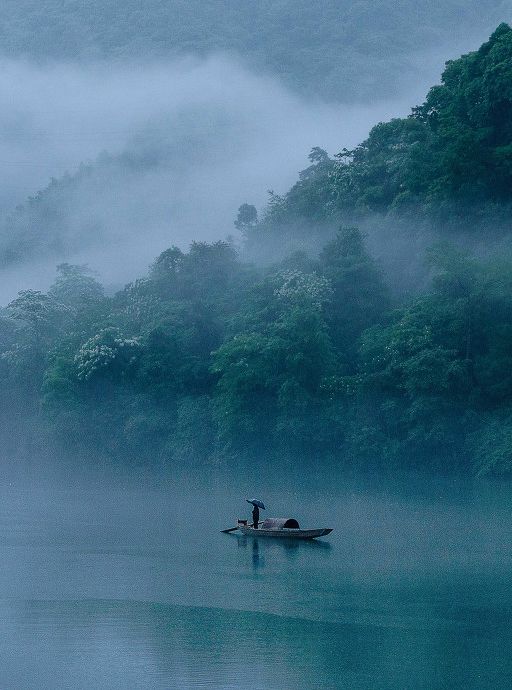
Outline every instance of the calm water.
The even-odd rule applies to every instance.
[[[221,688],[283,690],[323,688],[371,689],[512,688],[512,528],[510,487],[439,482],[405,482],[391,488],[326,477],[309,480],[286,473],[250,479],[226,472],[203,478],[151,481],[59,482],[57,489],[46,482],[4,481],[0,487],[0,660],[0,690],[93,688]],[[249,512],[245,494],[259,494],[267,504],[267,515],[297,517],[303,526],[335,527],[334,533],[318,543],[277,543],[218,533]]]

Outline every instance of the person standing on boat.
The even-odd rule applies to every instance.
[[[259,519],[260,515],[259,508],[256,504],[252,504],[254,505],[252,512],[253,524],[254,529],[258,529]]]
[[[264,510],[265,506],[263,502],[257,499],[246,499],[247,502],[253,505],[252,516],[253,520],[253,524],[252,526],[256,529],[258,529],[259,518],[260,514],[259,510],[260,508]]]

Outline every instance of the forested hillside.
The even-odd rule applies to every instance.
[[[447,64],[441,83],[430,90],[424,103],[414,108],[410,116],[375,125],[366,140],[353,150],[344,149],[332,159],[318,147],[310,155],[311,165],[300,174],[300,179],[283,197],[273,194],[258,221],[255,215],[237,224],[245,237],[248,256],[258,260],[300,248],[317,250],[339,225],[358,225],[368,232],[372,244],[394,246],[400,236],[400,247],[414,235],[421,246],[425,238],[461,239],[475,247],[510,236],[510,203],[512,199],[511,126],[512,32],[507,24],[501,24],[482,48]],[[127,190],[144,183],[144,176],[161,169],[171,171],[179,177],[188,162],[176,158],[176,146],[165,131],[159,130],[150,137],[137,141],[117,157],[105,154],[76,173],[57,179],[0,222],[0,266],[6,266],[42,254],[61,256],[100,240],[106,230],[93,212],[106,189],[118,189],[116,196],[126,204]],[[197,142],[187,139],[191,161],[202,155],[206,134],[214,133],[207,130]],[[99,215],[109,218],[108,209]]]
[[[459,230],[476,233],[483,230],[491,236],[511,230],[510,204],[512,199],[512,31],[508,25],[502,23],[479,50],[447,64],[441,83],[430,90],[424,103],[413,109],[409,117],[378,124],[372,129],[367,140],[351,151],[345,149],[332,159],[319,148],[310,154],[311,165],[284,197],[273,195],[261,221],[250,220],[243,228],[249,240],[262,245],[260,238],[283,238],[288,230],[297,236],[299,227],[310,237],[310,226],[332,225],[341,222],[360,222],[367,218],[393,218],[396,222],[435,227],[442,236],[450,238],[450,231]]]
[[[243,204],[234,223],[245,239],[238,251],[233,242],[193,243],[186,253],[173,246],[157,257],[148,274],[109,298],[86,267],[61,264],[56,282],[47,293],[24,291],[3,310],[0,325],[0,367],[4,443],[27,454],[35,442],[86,457],[102,456],[115,462],[166,464],[260,456],[320,463],[335,462],[352,469],[386,471],[408,468],[473,475],[507,475],[512,471],[512,276],[510,211],[512,198],[512,29],[503,23],[479,50],[448,64],[442,80],[408,118],[377,125],[362,145],[331,160],[320,148],[311,151],[311,165],[283,198],[273,195],[260,220],[254,206]],[[382,225],[385,243],[400,233],[403,255],[423,268],[412,289],[397,288],[397,276],[373,253],[360,227],[371,229],[373,243]],[[21,409],[32,420],[33,430],[14,426]],[[471,255],[460,244],[477,246],[476,235],[486,254]],[[266,254],[266,264],[249,263],[246,257]]]
[[[301,91],[340,101],[395,96],[400,87],[416,76],[423,61],[429,60],[433,52],[466,42],[468,36],[477,38],[489,32],[500,19],[512,17],[510,0],[448,0],[442,3],[418,3],[411,0],[379,0],[375,2],[346,0],[325,0],[314,4],[305,0],[266,0],[255,3],[250,0],[131,0],[121,3],[116,0],[95,0],[80,4],[72,0],[2,0],[0,16],[0,55],[36,59],[79,60],[111,58],[139,60],[184,55],[205,55],[220,51],[232,52],[255,68],[277,76]]]

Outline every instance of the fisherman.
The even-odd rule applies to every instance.
[[[259,509],[265,509],[265,506],[262,501],[255,499],[246,499],[247,502],[253,505],[252,515],[253,521],[252,526],[256,529],[258,529],[259,518],[260,514]]]
[[[259,507],[255,504],[253,504],[252,516],[253,520],[253,525],[254,529],[258,529],[259,517],[260,516]]]

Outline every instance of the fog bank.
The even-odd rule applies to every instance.
[[[28,239],[22,263],[3,271],[0,280],[0,298],[3,303],[25,287],[46,287],[52,279],[55,264],[62,260],[90,263],[107,283],[120,283],[141,274],[159,251],[174,243],[185,247],[192,240],[214,240],[234,232],[233,221],[238,206],[246,201],[262,207],[269,189],[284,193],[307,163],[307,155],[312,146],[320,146],[332,153],[360,142],[375,122],[406,113],[425,90],[426,84],[416,84],[407,100],[362,106],[330,105],[300,98],[274,79],[253,74],[224,55],[203,60],[191,59],[143,66],[133,65],[122,67],[105,63],[80,67],[61,64],[43,68],[20,62],[0,63],[0,92],[4,105],[0,118],[0,208],[4,218],[19,203],[68,171],[73,178],[52,192],[42,214],[38,208],[7,223],[5,233],[15,246],[18,235],[36,236],[39,243],[32,248]],[[89,170],[73,179],[82,161],[93,163]],[[48,223],[48,216],[58,216],[58,225]]]

